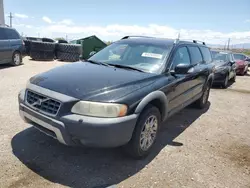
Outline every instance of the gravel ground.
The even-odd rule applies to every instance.
[[[25,87],[26,82],[31,76],[66,63],[60,62],[34,62],[25,57],[23,66],[15,67],[0,66],[0,149],[0,187],[65,187],[105,187],[111,185],[118,187],[162,188],[175,187],[206,187],[210,188],[219,187],[223,188],[227,187],[234,188],[240,187],[249,188],[250,182],[250,75],[238,76],[237,81],[227,89],[216,88],[211,90],[208,107],[202,111],[188,107],[172,117],[162,126],[157,145],[151,155],[144,160],[134,161],[124,156],[120,148],[114,149],[96,149],[67,147],[48,137],[23,122],[19,116],[18,111],[17,95],[20,90]]]

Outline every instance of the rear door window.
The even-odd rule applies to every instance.
[[[0,40],[7,40],[7,37],[5,33],[5,29],[0,27]]]
[[[207,47],[200,47],[200,49],[202,53],[204,60],[206,63],[211,63],[212,61],[212,59],[210,51]]]
[[[188,46],[189,52],[190,50],[191,59],[191,63],[193,64],[197,64],[202,62],[203,61],[201,53],[198,47],[192,46]]]
[[[6,29],[6,32],[8,39],[20,39],[20,37],[16,30],[10,29]]]

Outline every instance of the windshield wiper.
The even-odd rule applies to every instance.
[[[124,65],[116,64],[108,64],[108,65],[120,68],[126,69],[135,70],[141,72],[145,72],[141,70],[136,68]]]
[[[95,64],[107,66],[109,66],[109,64],[103,62],[91,60],[87,60],[84,62],[89,62]]]

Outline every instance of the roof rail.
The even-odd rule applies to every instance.
[[[121,39],[121,40],[130,38],[134,37],[135,38],[152,38],[154,37],[144,36],[126,36],[122,38]]]
[[[189,42],[197,43],[198,44],[199,43],[203,45],[206,45],[205,42],[197,40],[189,39],[185,39],[180,41],[186,42],[184,41]]]
[[[204,45],[206,45],[205,42],[197,40],[193,40],[193,43],[198,43],[198,42]]]

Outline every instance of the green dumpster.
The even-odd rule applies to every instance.
[[[80,57],[80,58],[84,59],[88,59],[90,56],[91,52],[97,52],[101,50],[102,49],[108,45],[105,43],[97,37],[94,35],[92,36],[91,36],[84,38],[76,40],[71,41],[70,43],[77,44],[81,44],[82,48],[82,53]]]

